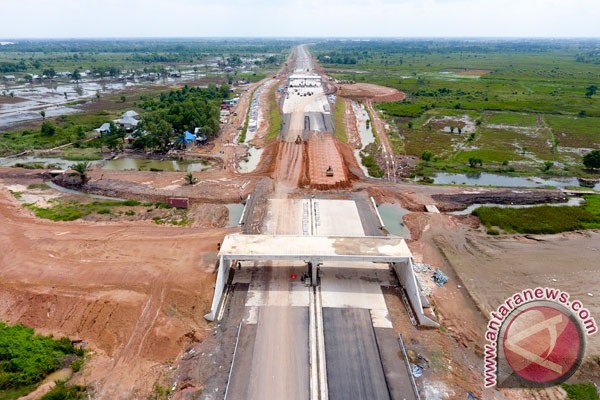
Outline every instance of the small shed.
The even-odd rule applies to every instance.
[[[193,134],[188,131],[185,131],[183,135],[177,138],[175,142],[175,146],[183,146],[187,147],[187,146],[196,142],[197,137]]]
[[[98,128],[97,128],[93,130],[97,132],[101,135],[99,136],[110,133],[110,123],[104,123]]]
[[[172,197],[167,199],[167,203],[170,207],[181,208],[185,208],[185,209],[189,208],[189,198],[177,197]]]

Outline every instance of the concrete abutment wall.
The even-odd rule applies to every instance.
[[[408,298],[416,317],[418,324],[422,326],[437,328],[439,327],[439,323],[426,316],[423,310],[423,304],[421,298],[421,293],[414,272],[412,258],[405,261],[391,263],[392,266],[400,283],[406,292]]]

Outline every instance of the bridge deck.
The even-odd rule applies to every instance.
[[[412,257],[410,250],[403,239],[398,237],[347,237],[259,235],[247,235],[235,234],[226,236],[221,247],[219,256],[226,260],[304,260],[317,259],[321,261],[376,262],[396,262],[403,261]]]

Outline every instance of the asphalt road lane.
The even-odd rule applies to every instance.
[[[323,308],[325,347],[329,396],[329,400],[388,400],[390,396],[380,358],[369,310],[365,309],[335,308]]]

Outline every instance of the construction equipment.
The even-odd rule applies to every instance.
[[[334,172],[331,166],[330,165],[326,171],[326,176],[330,177],[334,176]]]
[[[295,144],[302,144],[303,142],[303,140],[301,136],[299,135],[298,135],[295,141]]]

